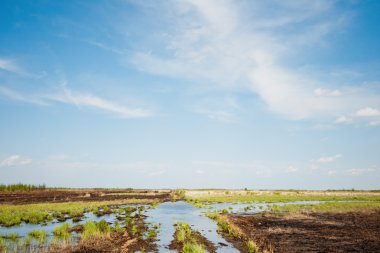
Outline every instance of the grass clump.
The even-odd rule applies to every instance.
[[[248,253],[258,253],[259,251],[258,246],[253,241],[249,240],[246,244],[247,250]]]
[[[6,246],[4,240],[3,241],[2,237],[0,237],[0,250],[2,250],[6,251]]]
[[[185,198],[186,191],[183,189],[176,189],[175,191],[174,189],[173,195],[173,199],[174,201],[181,200]]]
[[[36,239],[39,243],[41,245],[45,244],[47,236],[47,232],[40,230],[36,230],[29,232],[29,234],[28,234],[31,238]]]
[[[81,238],[84,240],[101,235],[109,235],[111,228],[105,220],[101,220],[100,222],[91,221],[87,221],[84,225],[84,229]]]
[[[176,237],[177,241],[181,242],[185,242],[185,241],[190,239],[191,237],[192,231],[190,227],[187,223],[183,222],[179,222],[177,225],[176,232]]]
[[[184,244],[182,251],[182,253],[206,253],[206,251],[203,245],[202,244],[194,243],[193,243],[188,242]]]
[[[71,228],[69,223],[65,223],[60,226],[55,227],[53,232],[55,239],[60,240],[66,241],[65,242],[69,240],[71,236],[69,230],[70,232],[70,228]]]
[[[156,230],[152,229],[148,230],[147,234],[147,238],[150,239],[156,238],[157,237],[157,233]]]
[[[210,247],[211,252],[215,251],[214,246],[204,241],[205,238],[198,232],[192,230],[188,223],[184,222],[179,222],[174,225],[176,227],[174,235],[174,239],[169,247],[171,249],[175,249],[179,252],[186,253],[206,253],[206,247]]]
[[[19,236],[17,233],[9,233],[11,234],[0,235],[0,238],[5,239],[7,239],[15,242],[19,240],[20,237]]]

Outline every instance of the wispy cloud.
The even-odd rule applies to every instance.
[[[32,160],[27,158],[25,158],[19,155],[12,155],[4,159],[0,162],[0,167],[5,167],[22,166],[27,165],[32,163]]]
[[[17,101],[29,103],[41,105],[48,105],[48,101],[44,100],[40,95],[28,94],[24,94],[13,90],[3,86],[0,86],[0,95],[8,98],[9,99]]]
[[[84,106],[95,108],[114,113],[124,118],[133,118],[148,117],[153,115],[149,110],[138,108],[132,108],[118,104],[114,102],[95,96],[91,94],[81,94],[73,92],[65,87],[63,94],[53,95],[47,96],[49,99],[69,104],[75,105],[79,107]]]
[[[371,117],[380,116],[380,110],[369,107],[367,107],[361,109],[356,112],[356,116],[361,117]]]
[[[340,124],[352,124],[356,123],[358,124],[361,122],[365,122],[370,126],[378,126],[380,123],[380,110],[370,107],[366,107],[358,110],[354,113],[349,115],[343,115],[339,117],[335,120],[335,123]]]
[[[19,73],[18,74],[23,72],[19,66],[17,66],[17,65],[13,60],[5,59],[0,58],[0,70],[3,70],[15,73]]]
[[[337,154],[333,156],[324,156],[320,157],[317,161],[319,163],[330,163],[334,162],[342,157],[342,155],[341,154]]]
[[[305,48],[326,43],[325,38],[334,32],[344,28],[347,24],[350,15],[336,9],[333,2],[329,1],[312,2],[308,1],[297,1],[297,5],[290,1],[280,1],[270,8],[261,1],[254,1],[255,8],[248,9],[246,5],[228,1],[194,1],[178,2],[173,5],[169,17],[182,20],[165,38],[166,47],[167,51],[158,53],[151,50],[136,52],[132,58],[131,62],[143,71],[173,77],[190,79],[199,83],[206,83],[224,88],[228,87],[243,88],[255,92],[268,107],[271,111],[289,119],[316,119],[333,120],[339,116],[352,113],[369,101],[375,105],[380,105],[380,96],[368,89],[352,89],[352,87],[336,87],[340,85],[332,81],[326,82],[323,77],[324,73],[318,75],[302,70],[302,66],[290,68],[286,64],[286,59],[290,56],[295,57],[302,53]],[[205,110],[205,114],[211,117],[224,119],[231,116],[224,113],[215,113]],[[246,9],[250,10],[248,14]]]
[[[166,171],[164,170],[158,170],[160,171],[155,171],[148,173],[148,176],[153,177],[155,177],[163,175]]]
[[[290,173],[294,173],[298,171],[298,168],[297,168],[293,166],[288,166],[285,171],[285,172]]]
[[[370,173],[376,171],[374,168],[353,168],[355,169],[351,169],[347,171],[350,175],[354,176],[358,176],[362,175],[366,173]]]
[[[197,174],[203,174],[206,172],[203,170],[199,169],[194,172]]]
[[[1,95],[13,100],[30,103],[41,105],[47,105],[53,102],[59,102],[80,107],[85,107],[98,109],[103,111],[112,113],[121,117],[122,118],[137,118],[150,117],[154,114],[150,110],[139,108],[135,108],[123,105],[107,99],[99,97],[89,93],[83,93],[75,92],[67,88],[65,88],[60,92],[40,94],[26,94],[18,92],[2,86],[0,86],[0,95]]]
[[[239,121],[239,114],[241,110],[240,106],[234,97],[216,98],[206,98],[199,101],[192,107],[192,111],[199,114],[204,115],[210,119],[220,121],[226,123],[233,123]]]

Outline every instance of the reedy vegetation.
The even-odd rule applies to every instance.
[[[28,204],[24,205],[0,205],[0,225],[5,226],[12,226],[21,224],[23,222],[32,224],[36,224],[49,222],[56,218],[60,221],[64,221],[67,219],[76,217],[77,220],[81,218],[85,212],[97,209],[106,210],[110,210],[109,206],[114,206],[124,204],[141,203],[139,204],[147,203],[145,204],[157,202],[157,199],[127,199],[123,200],[108,201],[92,202],[77,202],[55,203]],[[105,214],[103,212],[100,216]]]
[[[175,233],[175,240],[183,245],[182,247],[182,251],[180,252],[187,253],[206,253],[205,246],[199,243],[196,239],[193,234],[193,232],[187,222],[179,222],[175,224],[176,228]]]
[[[19,184],[7,184],[9,185],[4,184],[0,184],[0,191],[12,191],[10,192],[19,191],[27,191],[40,190],[44,190],[46,189],[46,185],[44,184],[40,185],[36,185],[17,183]]]
[[[285,192],[277,191],[246,191],[240,191],[236,192],[232,191],[203,191],[208,193],[206,194],[195,195],[190,191],[186,192],[186,200],[194,204],[208,202],[236,202],[245,203],[264,202],[268,203],[281,202],[304,201],[375,201],[380,202],[380,193],[372,191],[364,192],[361,191],[337,192],[319,191],[321,192],[295,191],[289,191]]]

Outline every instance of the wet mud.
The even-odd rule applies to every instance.
[[[267,250],[275,252],[380,252],[380,209],[372,212],[328,213],[294,214],[281,216],[273,214],[257,215],[228,215],[229,223],[239,228],[246,238],[244,239],[254,241],[259,246],[261,250]],[[233,244],[244,252],[244,247],[237,242]]]
[[[135,199],[157,199],[160,201],[166,201],[171,199],[172,195],[171,191],[137,190],[103,190],[105,189],[97,190],[92,189],[68,190],[56,190],[48,189],[44,190],[21,192],[0,192],[0,204],[18,204],[41,203],[47,203],[45,202],[54,203],[76,201],[108,201],[112,200]]]

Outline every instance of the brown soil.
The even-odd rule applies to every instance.
[[[216,253],[216,246],[199,232],[197,231],[192,231],[192,239],[198,243],[204,245],[206,249],[209,253]],[[184,243],[176,240],[172,240],[169,246],[170,251],[171,250],[175,250],[178,252],[182,252],[182,249],[184,245]],[[176,238],[177,238],[176,232],[175,232],[173,237]]]
[[[338,213],[314,213],[306,215],[301,214],[280,216],[275,214],[255,215],[239,215],[235,216],[231,215],[227,218],[232,226],[237,226],[244,235],[244,239],[254,241],[263,250],[273,250],[273,252],[380,252],[380,210],[376,210],[372,212]],[[247,251],[242,243],[235,242],[235,244],[243,252]]]
[[[107,201],[112,200],[135,199],[158,199],[161,201],[172,199],[172,195],[171,191],[136,190],[97,190],[91,189],[69,190],[55,190],[49,189],[47,190],[42,190],[23,192],[0,192],[0,204],[21,204],[36,203],[51,202],[84,201]]]

